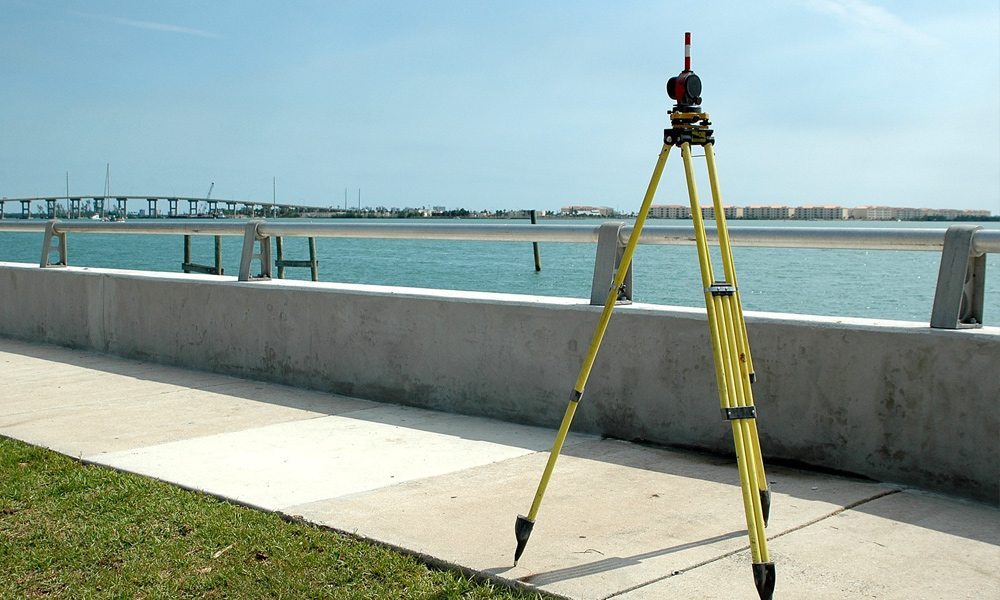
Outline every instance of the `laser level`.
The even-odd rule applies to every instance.
[[[630,265],[670,150],[675,146],[680,148],[692,215],[722,415],[731,425],[741,484],[741,491],[753,564],[752,569],[755,586],[762,600],[771,600],[775,585],[775,567],[769,556],[765,531],[771,502],[762,460],[756,423],[757,416],[751,385],[756,381],[753,366],[715,164],[714,135],[708,114],[701,110],[702,81],[690,68],[690,33],[685,33],[684,71],[667,81],[667,96],[676,102],[669,114],[671,127],[664,130],[663,145],[590,344],[528,514],[517,516],[515,527],[516,548],[514,558],[516,564],[523,552],[533,529],[541,502],[588,380],[622,285]],[[704,147],[724,275],[720,280],[715,278],[692,165],[691,145]]]

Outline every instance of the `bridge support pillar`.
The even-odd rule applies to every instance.
[[[22,219],[31,219],[30,208],[30,201],[26,200],[21,200],[21,215]]]
[[[47,218],[51,219],[55,219],[55,212],[56,200],[51,198],[45,200],[46,204],[46,210]]]
[[[188,200],[189,206],[189,215],[194,216],[198,214],[198,200]]]
[[[118,217],[125,218],[127,215],[127,197],[116,197]]]
[[[78,197],[74,198],[69,198],[69,218],[79,218],[81,215],[81,198]],[[55,199],[53,199],[53,208],[55,204]],[[49,218],[54,218],[54,213],[53,215]]]
[[[104,218],[104,208],[105,197],[93,197],[94,209],[95,213],[100,217]]]
[[[168,198],[168,217],[174,218],[178,216],[178,198]]]
[[[154,198],[147,198],[147,204],[148,208],[147,212],[147,216],[151,218],[158,217],[157,210],[158,199]]]

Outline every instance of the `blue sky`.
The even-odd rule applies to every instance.
[[[684,30],[694,32],[693,68],[704,79],[704,107],[712,116],[725,202],[978,208],[1000,213],[1000,9],[997,2],[876,2],[868,0],[768,0],[747,3],[498,1],[412,2],[93,1],[79,2],[0,0],[0,196],[63,195],[67,170],[73,195],[101,194],[110,162],[113,194],[201,195],[215,182],[213,197],[270,200],[275,177],[279,201],[319,205],[342,204],[346,187],[354,204],[360,187],[363,205],[554,209],[567,204],[592,204],[637,209],[668,122],[664,82],[682,68]],[[687,203],[679,159],[670,160],[656,203]]]

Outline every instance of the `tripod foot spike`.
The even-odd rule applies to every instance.
[[[775,586],[776,577],[775,572],[775,567],[773,562],[755,563],[752,565],[754,581],[757,590],[761,600],[772,600],[773,593]]]
[[[762,511],[763,522],[765,527],[767,526],[768,522],[771,503],[771,493],[769,489],[765,490],[760,490],[760,499]]]
[[[534,523],[523,515],[518,515],[515,525],[515,535],[517,544],[514,556],[515,567],[526,546],[532,531]]]

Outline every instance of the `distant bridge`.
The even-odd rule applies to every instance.
[[[86,195],[82,196],[60,196],[17,198],[0,198],[0,218],[4,218],[9,214],[5,212],[6,205],[20,203],[20,213],[8,213],[23,219],[32,219],[31,204],[45,202],[45,218],[55,218],[58,202],[66,202],[65,216],[69,218],[85,218],[82,208],[83,201],[92,200],[91,211],[101,217],[114,214],[123,216],[127,215],[128,202],[146,202],[145,216],[149,218],[167,217],[216,216],[264,216],[279,209],[303,212],[325,210],[321,207],[284,203],[247,200],[199,198],[155,195],[119,196]],[[166,213],[160,210],[160,202],[165,202],[167,206]],[[183,202],[187,203],[187,211],[183,213],[180,207]],[[206,208],[202,211],[198,210],[201,205]]]

